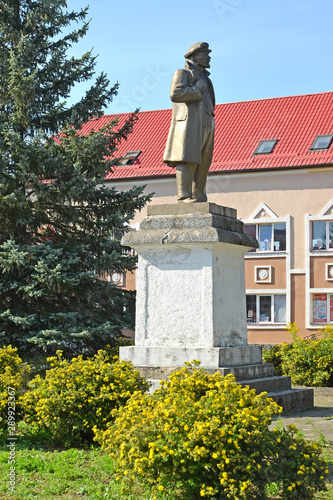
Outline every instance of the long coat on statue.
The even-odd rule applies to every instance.
[[[204,134],[204,127],[206,119],[211,120],[214,115],[215,98],[213,86],[211,81],[208,77],[209,73],[208,70],[200,71],[197,66],[189,61],[186,61],[184,69],[176,70],[173,76],[170,93],[170,97],[173,102],[173,106],[172,119],[164,154],[163,161],[172,167],[177,163],[188,162],[197,164],[201,164],[201,152]],[[202,92],[194,84],[200,79],[206,83],[206,89]]]

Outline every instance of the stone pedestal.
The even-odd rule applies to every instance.
[[[177,367],[182,367],[186,361],[199,360],[203,368],[237,375],[249,380],[253,377],[272,376],[272,366],[262,364],[261,346],[248,345],[247,338],[244,255],[249,249],[258,247],[258,241],[243,232],[243,223],[237,219],[236,210],[209,203],[182,204],[150,206],[146,217],[141,224],[139,231],[126,234],[122,239],[121,244],[134,248],[138,254],[138,269],[136,275],[137,296],[135,346],[119,348],[121,359],[130,361],[147,376],[154,373],[155,384]]]
[[[245,359],[253,363],[262,362],[260,349],[252,347],[240,351],[239,346],[247,346],[244,262],[244,253],[257,245],[257,240],[243,233],[243,223],[236,219],[236,210],[207,203],[155,206],[148,207],[148,215],[141,224],[140,231],[126,234],[121,243],[132,247],[137,251],[139,260],[136,281],[137,294],[135,347],[121,349],[122,358],[131,360],[135,365],[146,366],[182,366],[186,360],[199,359],[204,367],[220,367],[223,358],[242,365]],[[237,346],[236,350],[224,349]]]

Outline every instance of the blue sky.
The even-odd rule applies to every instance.
[[[82,6],[89,5],[90,30],[75,48],[76,56],[93,48],[93,54],[98,56],[97,72],[105,71],[112,83],[120,82],[119,93],[106,112],[115,113],[132,111],[138,106],[142,111],[170,108],[169,91],[173,71],[184,66],[184,54],[191,45],[200,41],[207,41],[212,49],[211,76],[215,89],[217,103],[259,99],[290,95],[333,91],[333,65],[331,53],[333,45],[333,0],[140,0],[90,0],[90,4],[81,0],[68,0],[68,9],[79,10]],[[78,85],[73,92],[73,99],[78,100],[84,91],[85,85]]]

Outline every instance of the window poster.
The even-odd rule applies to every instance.
[[[314,294],[313,297],[313,322],[316,323],[327,323],[327,295],[325,294]]]

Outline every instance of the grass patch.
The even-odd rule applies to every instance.
[[[15,493],[9,492],[7,481],[3,481],[0,487],[0,497],[7,500],[54,499],[66,499],[79,498],[95,500],[109,498],[106,496],[110,480],[114,473],[113,464],[106,455],[97,450],[84,450],[70,449],[61,451],[25,450],[18,450],[16,456],[16,473],[17,479]],[[8,453],[0,450],[0,463],[1,477],[7,479],[9,471],[9,466],[7,462]],[[112,491],[112,494],[117,494],[117,491]]]
[[[115,478],[115,465],[108,455],[96,447],[88,449],[66,449],[59,447],[55,448],[50,436],[20,422],[17,434],[15,463],[16,469],[16,482],[15,493],[10,492],[8,488],[9,471],[8,456],[7,437],[4,433],[0,435],[0,475],[2,479],[0,483],[0,499],[5,500],[70,500],[74,499],[93,500],[125,500],[150,499],[150,494],[144,492],[139,485],[133,485],[130,492],[124,490],[122,486]]]
[[[0,435],[0,475],[2,479],[0,483],[0,499],[5,500],[113,500],[153,500],[150,492],[142,488],[140,484],[134,481],[125,487],[116,480],[115,465],[108,455],[98,448],[82,449],[73,448],[69,449],[56,448],[49,436],[20,423],[18,429],[16,447],[16,488],[15,493],[9,493],[7,480],[9,472],[7,438],[5,434]],[[323,450],[324,457],[329,464],[330,474],[327,481],[328,491],[316,494],[315,498],[319,500],[333,500],[333,443],[329,443]],[[156,500],[173,500],[172,490],[164,493]],[[276,498],[274,485],[268,488],[269,498]]]

